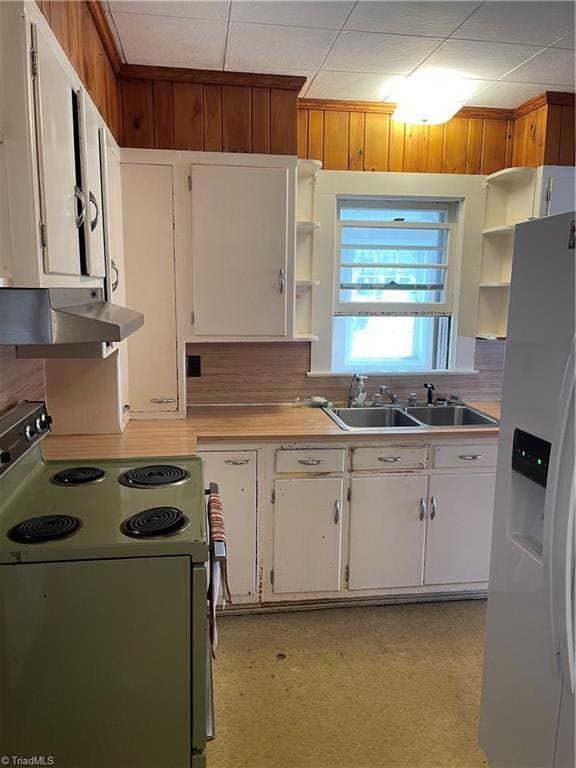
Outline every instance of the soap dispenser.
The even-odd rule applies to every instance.
[[[360,375],[356,377],[358,384],[357,384],[355,400],[356,405],[361,406],[365,404],[367,393],[365,382],[368,377]]]

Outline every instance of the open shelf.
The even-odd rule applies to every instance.
[[[502,282],[495,281],[491,282],[480,282],[480,288],[510,288],[510,282],[500,281]]]
[[[309,341],[318,341],[319,337],[315,335],[311,334],[304,334],[296,333],[294,338],[296,339],[294,340]]]
[[[314,221],[297,221],[297,232],[302,233],[312,232],[316,231],[320,229],[320,222]]]
[[[494,334],[484,333],[476,333],[476,339],[481,340],[491,340],[506,341],[506,335],[499,335],[495,333]]]
[[[515,229],[515,225],[500,225],[487,228],[483,230],[483,235],[486,236],[495,235],[497,236],[513,234]]]
[[[320,280],[298,279],[296,281],[296,286],[303,287],[316,287],[320,285]]]
[[[535,175],[536,169],[532,167],[509,167],[494,173],[486,177],[485,184],[502,184],[507,185],[516,183],[520,181],[528,181],[533,179]]]

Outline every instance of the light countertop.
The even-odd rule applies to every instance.
[[[246,406],[201,406],[189,408],[189,418],[178,420],[131,420],[123,434],[48,436],[43,443],[43,453],[47,459],[82,458],[169,457],[188,456],[196,453],[200,443],[228,442],[306,440],[311,441],[377,441],[424,439],[452,437],[467,438],[497,437],[498,427],[433,428],[396,431],[376,434],[343,431],[320,409],[287,405],[251,405]],[[471,406],[499,418],[500,402],[470,402]]]

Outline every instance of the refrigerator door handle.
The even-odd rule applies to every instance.
[[[557,421],[555,439],[548,478],[545,511],[546,529],[544,559],[550,610],[553,651],[558,661],[558,670],[574,693],[575,686],[574,654],[575,650],[573,606],[574,550],[575,481],[574,470],[574,429],[575,367],[576,359],[575,342],[573,342],[566,366],[559,401],[559,415]]]

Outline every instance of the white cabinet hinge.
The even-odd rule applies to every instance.
[[[40,238],[41,248],[44,248],[43,249],[47,247],[47,229],[46,225],[42,222],[40,222],[39,225]]]
[[[349,578],[350,572],[349,565],[345,566],[344,579],[347,586],[349,582]]]
[[[349,503],[351,500],[351,485],[349,485],[347,491],[347,499]]]
[[[270,572],[270,582],[273,587],[275,578],[274,570],[273,568]]]
[[[33,78],[38,77],[38,54],[35,48],[31,48],[30,52],[31,64],[31,73]]]
[[[188,190],[191,191],[192,189],[192,179],[191,175],[188,175],[187,183],[188,185]]]
[[[271,503],[274,504],[275,502],[275,498],[276,498],[275,494],[275,490],[273,489],[271,493]]]

